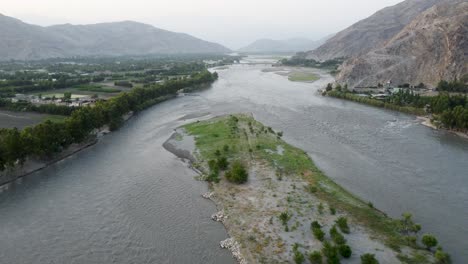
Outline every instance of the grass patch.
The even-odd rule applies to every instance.
[[[299,82],[312,82],[320,79],[319,75],[318,75],[314,73],[296,72],[292,72],[288,77],[288,78],[290,81]]]

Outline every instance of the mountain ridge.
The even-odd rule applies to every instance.
[[[124,21],[100,23],[83,25],[62,24],[44,27],[26,23],[16,18],[0,15],[0,32],[4,33],[0,41],[0,60],[32,60],[62,57],[85,56],[111,56],[157,54],[194,53],[222,53],[231,52],[228,48],[216,43],[205,41],[185,33],[178,33],[158,28],[148,24],[128,20]]]

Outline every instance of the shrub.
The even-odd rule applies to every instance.
[[[229,151],[229,146],[228,145],[224,145],[223,148],[224,151],[227,152]]]
[[[335,215],[336,213],[336,209],[333,207],[328,208],[330,209],[330,213],[331,215]]]
[[[311,264],[322,264],[322,255],[319,251],[316,251],[312,252],[309,256],[309,260]]]
[[[227,180],[234,183],[241,184],[247,182],[248,178],[248,173],[243,164],[239,161],[235,161],[232,165],[231,169],[225,174]]]
[[[421,241],[426,247],[429,250],[433,247],[437,246],[438,242],[436,238],[433,235],[429,234],[424,234]]]
[[[436,259],[438,264],[449,264],[451,263],[451,259],[449,255],[449,254],[446,253],[440,248],[436,250],[435,255],[434,255]]]
[[[344,257],[345,258],[350,258],[352,254],[352,252],[351,248],[347,245],[341,245],[338,247],[340,255]]]
[[[311,227],[312,229],[317,228],[321,228],[321,226],[317,221],[313,221],[311,224]]]
[[[332,239],[336,244],[340,245],[344,245],[346,242],[346,240],[342,234],[338,232],[338,231],[335,225],[330,229],[330,231],[329,232]]]
[[[226,170],[228,168],[229,162],[228,162],[226,157],[221,157],[217,159],[217,167],[222,170]]]
[[[286,226],[291,217],[287,211],[283,212],[279,215],[279,218],[282,223],[282,224]]]
[[[301,264],[305,261],[305,257],[304,257],[303,253],[299,252],[301,251],[295,250],[294,253],[294,260],[296,264]]]
[[[328,264],[339,264],[340,262],[338,251],[338,249],[334,246],[329,243],[330,242],[325,242],[323,246],[322,251],[323,255],[326,257],[327,261]]]
[[[313,228],[312,231],[315,238],[320,241],[324,241],[325,233],[319,228]]]
[[[376,259],[374,254],[372,254],[366,253],[368,254],[361,255],[361,264],[379,264],[378,260]]]
[[[339,228],[343,233],[348,234],[350,233],[349,227],[347,222],[347,218],[345,217],[339,217],[336,221],[337,224]]]

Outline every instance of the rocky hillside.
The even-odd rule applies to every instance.
[[[358,22],[344,30],[338,33],[324,44],[315,50],[308,52],[306,56],[310,59],[321,60],[327,60],[335,58],[352,57],[362,55],[385,43],[399,32],[416,17],[436,3],[449,0],[407,0],[394,6],[385,8],[377,12],[373,15],[365,19]]]
[[[267,39],[263,39],[257,40],[249,45],[243,48],[239,49],[239,52],[252,53],[266,53],[283,52],[281,53],[292,52],[307,51],[316,48],[325,42],[325,40],[320,40],[316,41],[308,39],[300,38],[293,38],[295,39],[279,40]]]
[[[442,3],[434,6],[423,12],[385,43],[377,46],[372,51],[345,61],[337,78],[339,82],[348,83],[351,87],[358,86],[370,86],[390,80],[396,84],[408,83],[417,84],[421,82],[433,87],[442,79],[449,80],[460,77],[468,73],[467,64],[468,40],[468,1],[441,1]]]
[[[15,59],[22,60],[41,59],[55,57],[86,56],[92,56],[105,55],[109,56],[155,54],[188,53],[223,53],[230,50],[218,44],[205,41],[186,34],[172,32],[156,28],[150,25],[130,21],[89,25],[60,25],[48,27],[43,27],[27,24],[19,20],[9,17],[0,14],[0,60],[6,60]]]

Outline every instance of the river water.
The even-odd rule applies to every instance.
[[[245,64],[218,70],[220,78],[212,87],[193,96],[180,97],[160,104],[139,114],[124,125],[120,130],[105,137],[96,145],[29,177],[3,188],[0,196],[0,263],[235,263],[228,252],[219,248],[219,242],[228,236],[223,226],[210,220],[210,215],[216,211],[215,205],[199,196],[207,190],[206,183],[194,181],[195,173],[174,156],[163,149],[162,144],[177,126],[202,118],[237,112],[251,112],[259,121],[278,130],[282,130],[286,141],[307,151],[323,171],[340,184],[395,218],[407,211],[412,212],[424,231],[434,233],[457,263],[468,263],[468,141],[448,133],[424,127],[412,116],[317,95],[316,91],[332,79],[325,74],[315,83],[294,83],[275,73],[261,71],[269,65]],[[250,62],[257,62],[262,59],[251,58]]]

